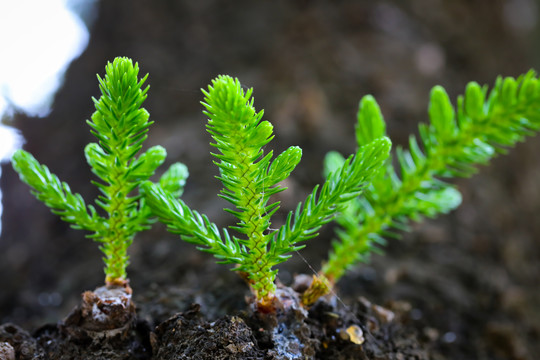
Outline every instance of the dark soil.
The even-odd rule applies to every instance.
[[[305,353],[328,359],[536,360],[540,351],[540,221],[540,171],[537,163],[540,143],[536,137],[517,147],[472,178],[456,182],[464,197],[463,206],[448,216],[414,226],[401,242],[390,238],[386,256],[374,256],[370,264],[357,267],[338,283],[337,297],[315,306],[304,319],[298,312],[282,314],[285,327],[269,332],[267,321],[252,318],[246,298],[249,290],[238,276],[157,226],[139,235],[130,249],[129,277],[138,314],[126,332],[117,337],[73,336],[70,311],[81,302],[80,294],[103,283],[101,255],[96,244],[70,228],[34,199],[7,163],[2,165],[3,212],[0,245],[0,358],[37,359],[59,358],[74,359],[108,358],[203,358],[268,358]],[[34,119],[18,114],[9,123],[20,129],[26,140],[25,148],[88,200],[98,195],[89,180],[93,178],[83,157],[83,148],[92,139],[85,121],[93,111],[90,97],[99,94],[95,74],[102,73],[107,60],[126,55],[138,61],[142,72],[148,72],[151,87],[146,105],[155,123],[150,130],[148,145],[162,144],[168,151],[168,162],[183,161],[191,171],[183,200],[221,226],[233,221],[221,211],[225,205],[218,197],[217,169],[212,165],[199,89],[220,73],[237,76],[244,85],[254,88],[255,104],[274,125],[276,137],[272,145],[277,152],[293,144],[303,148],[303,160],[287,184],[290,190],[281,194],[282,208],[276,215],[275,227],[318,182],[323,155],[331,149],[350,154],[354,148],[353,126],[359,98],[368,93],[375,95],[388,122],[388,132],[395,145],[405,145],[420,121],[425,121],[429,89],[436,84],[444,85],[453,100],[471,79],[491,85],[498,74],[515,76],[540,66],[538,4],[531,0],[507,1],[457,1],[386,0],[238,2],[117,0],[101,2],[92,27],[90,44],[84,54],[71,65],[48,118]],[[324,227],[320,237],[280,267],[279,280],[290,286],[296,273],[311,274],[327,256],[333,229]],[[350,340],[357,338],[359,328],[365,340],[360,346]]]
[[[164,297],[161,291],[161,301],[152,301],[141,307],[141,318],[126,320],[118,309],[109,318],[126,322],[122,327],[98,331],[95,324],[88,324],[84,310],[88,306],[86,297],[82,306],[76,308],[61,322],[40,327],[32,335],[16,325],[6,324],[0,328],[0,344],[11,347],[16,359],[94,359],[98,360],[139,359],[272,359],[278,360],[323,359],[419,359],[430,359],[427,344],[434,339],[419,339],[417,330],[410,326],[410,305],[399,303],[389,310],[361,298],[350,307],[338,306],[334,298],[319,301],[308,311],[298,305],[298,295],[291,288],[280,288],[283,304],[290,303],[273,314],[263,314],[246,311],[233,315],[225,315],[211,322],[202,312],[200,304],[193,304],[183,312],[175,313],[159,324],[147,320],[154,314],[164,316],[172,310],[161,303],[181,301],[186,299],[175,299],[175,293]]]

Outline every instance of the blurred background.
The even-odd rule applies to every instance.
[[[498,75],[517,76],[533,68],[540,69],[540,3],[536,0],[506,0],[478,1],[462,0],[312,1],[298,0],[266,2],[201,0],[197,1],[0,0],[0,109],[3,115],[0,136],[2,219],[0,242],[0,323],[11,321],[31,328],[61,319],[78,300],[80,293],[103,283],[101,256],[97,244],[71,229],[31,196],[28,187],[19,181],[8,160],[14,146],[23,146],[90,202],[97,194],[82,150],[93,139],[85,122],[94,111],[91,96],[100,97],[96,74],[104,75],[104,66],[116,56],[128,56],[138,62],[151,87],[145,106],[154,122],[146,146],[161,144],[168,150],[167,165],[180,160],[191,171],[183,200],[222,226],[233,220],[221,210],[226,204],[216,196],[219,189],[200,103],[202,89],[219,73],[238,77],[243,85],[254,88],[255,105],[274,126],[276,137],[269,147],[279,152],[293,144],[304,148],[303,160],[288,183],[290,191],[281,194],[282,207],[276,223],[321,181],[321,165],[325,152],[336,149],[346,155],[355,150],[354,123],[359,99],[368,93],[375,96],[387,121],[388,133],[395,145],[406,145],[407,139],[427,117],[428,92],[437,83],[445,87],[454,102],[469,81],[492,85]],[[401,241],[390,240],[386,257],[375,256],[371,265],[357,267],[339,286],[345,299],[362,295],[379,303],[401,300],[412,304],[414,321],[427,337],[435,334],[438,354],[445,358],[527,359],[540,351],[539,226],[536,216],[540,209],[540,165],[536,156],[540,151],[540,141],[534,137],[483,169],[472,179],[456,181],[465,198],[461,207],[450,215],[418,225]],[[127,269],[136,293],[169,286],[201,288],[201,295],[235,278],[214,265],[213,259],[156,227],[137,237],[130,251],[132,265]],[[317,271],[330,246],[332,232],[330,227],[301,253]],[[297,254],[281,268],[280,277],[286,283],[294,273],[312,272]],[[197,276],[208,273],[212,282]]]

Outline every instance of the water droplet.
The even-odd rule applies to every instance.
[[[455,333],[451,332],[448,332],[444,334],[442,338],[442,341],[446,343],[452,343],[456,341],[457,337]]]

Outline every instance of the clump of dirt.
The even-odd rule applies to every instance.
[[[417,333],[409,324],[409,314],[410,306],[405,303],[391,303],[388,308],[373,304],[364,298],[360,298],[350,309],[337,306],[326,301],[319,301],[309,312],[309,322],[311,330],[323,332],[313,334],[322,343],[316,358],[341,360],[350,359],[374,360],[397,359],[431,359],[427,344],[422,342]]]
[[[86,359],[90,360],[121,359],[145,360],[150,359],[213,359],[259,359],[263,360],[348,359],[430,359],[425,346],[418,339],[416,330],[408,325],[408,306],[396,306],[388,309],[372,304],[365,299],[360,299],[350,308],[343,306],[334,298],[320,300],[309,311],[300,307],[299,294],[290,288],[282,286],[278,289],[279,305],[275,313],[265,314],[253,310],[252,305],[245,311],[211,320],[201,311],[201,305],[194,304],[153,327],[153,318],[148,321],[148,313],[126,318],[126,312],[119,311],[117,299],[127,294],[121,289],[113,289],[116,301],[107,297],[112,293],[101,288],[91,293],[84,293],[82,304],[71,312],[66,319],[56,324],[45,325],[32,334],[12,324],[6,324],[0,327],[0,350],[15,353],[15,359]],[[98,315],[98,320],[103,320],[106,312],[109,316],[106,321],[90,322],[88,317]],[[184,299],[170,299],[169,303],[185,303]],[[128,300],[127,313],[131,313],[134,304]],[[171,296],[185,296],[183,292],[172,292]],[[171,309],[164,309],[156,313],[166,314]],[[159,304],[151,304],[155,311]],[[94,312],[88,312],[88,305]]]
[[[150,326],[143,322],[136,320],[135,306],[131,298],[132,291],[127,283],[120,285],[109,285],[100,287],[93,291],[87,291],[82,294],[82,302],[65,319],[57,324],[50,324],[40,327],[32,336],[24,330],[14,325],[7,324],[0,328],[0,340],[6,344],[12,347],[16,359],[48,359],[52,360],[69,359],[106,359],[110,360],[121,359],[147,359],[151,358],[150,343]],[[0,359],[11,359],[7,356]]]
[[[241,318],[234,316],[226,316],[212,322],[207,321],[200,312],[200,305],[193,304],[191,308],[170,318],[157,326],[153,335],[152,347],[155,353],[154,358],[166,360],[171,359],[214,359],[218,360],[225,359],[266,359],[265,352],[258,347],[252,331]]]
[[[12,360],[16,359],[21,360],[30,360],[34,359],[36,360],[47,359],[44,349],[40,345],[37,340],[33,337],[25,330],[16,325],[9,323],[0,325],[0,353],[3,357],[0,359]]]
[[[47,325],[40,328],[34,333],[34,337],[47,355],[46,359],[54,360],[75,359],[102,360],[118,360],[122,359],[143,360],[152,359],[152,354],[150,344],[150,329],[145,322],[135,322],[125,331],[110,334],[109,331],[86,333],[80,333],[75,337],[70,335],[74,333],[72,326],[68,326],[63,322],[57,325]],[[75,328],[75,330],[80,330],[80,328]]]
[[[132,290],[127,283],[119,285],[108,285],[100,287],[93,291],[87,291],[82,294],[82,301],[81,306],[74,309],[64,322],[64,329],[69,332],[72,337],[87,337],[98,336],[97,333],[101,336],[111,337],[129,331],[135,318],[135,305],[132,300]]]
[[[251,311],[242,312],[234,316],[223,316],[214,321],[208,321],[201,312],[199,305],[193,305],[186,311],[175,315],[157,326],[152,336],[152,346],[155,359],[270,359],[289,360],[312,359],[330,360],[351,359],[430,359],[427,344],[419,340],[416,330],[408,325],[408,312],[411,307],[403,303],[395,303],[388,309],[371,303],[362,297],[350,308],[343,306],[334,298],[321,300],[308,311],[298,306],[298,294],[288,288],[282,288],[277,291],[281,301],[290,301],[273,314],[263,314]]]
[[[254,331],[254,334],[260,347],[267,349],[268,353],[272,359],[283,359],[292,360],[310,358],[314,357],[319,346],[319,341],[311,337],[313,333],[306,321],[308,317],[308,312],[300,304],[300,298],[298,293],[291,288],[279,284],[276,294],[275,303],[276,307],[274,312],[268,313],[252,311],[244,314],[245,320]]]

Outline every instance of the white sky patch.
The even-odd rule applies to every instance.
[[[16,149],[20,148],[23,142],[22,137],[16,129],[0,124],[0,162],[10,159]]]
[[[30,115],[39,116],[46,116],[50,110],[51,100],[62,81],[62,76],[72,59],[80,55],[88,43],[89,34],[85,26],[78,17],[66,8],[66,0],[0,0],[0,47],[2,55],[0,59],[0,91],[7,100]]]
[[[24,112],[31,116],[45,116],[50,112],[54,95],[62,83],[64,74],[72,60],[80,55],[87,46],[89,35],[87,28],[77,15],[68,9],[68,0],[0,0],[0,120],[16,111]],[[22,145],[22,138],[15,130],[0,123],[0,162],[8,160],[14,151]],[[2,211],[2,206],[0,201],[0,216]]]

